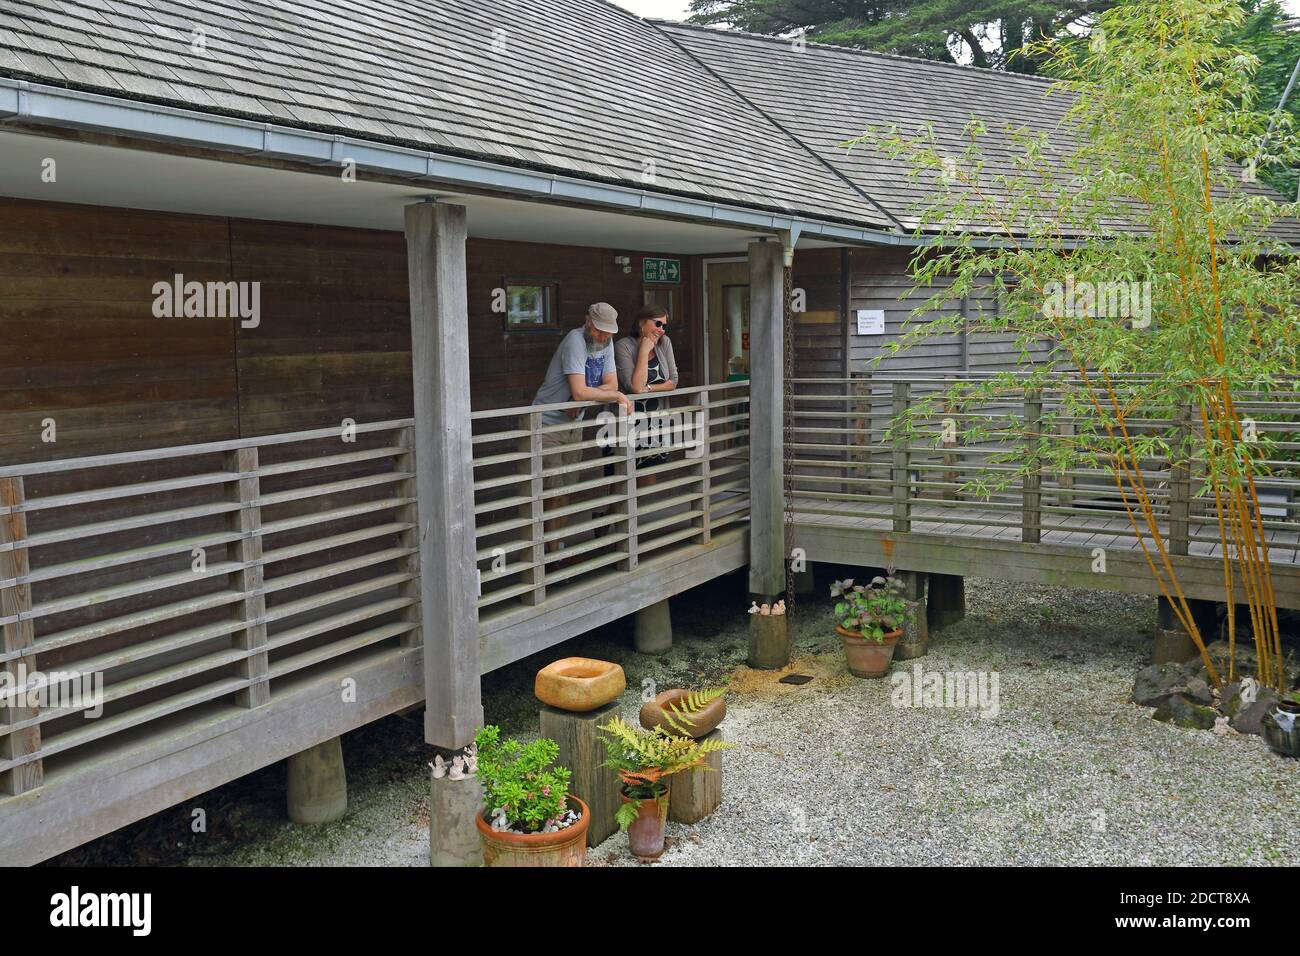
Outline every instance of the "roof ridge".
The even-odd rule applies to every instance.
[[[870,57],[935,66],[960,71],[964,73],[1027,81],[1042,85],[1050,85],[1057,82],[1052,78],[937,60],[827,43],[808,39],[804,41],[808,46],[829,51],[865,57]],[[718,29],[706,25],[650,17],[647,21],[658,27],[678,28],[712,35],[737,37],[786,45],[790,43],[790,38],[733,29]]]
[[[643,21],[663,35],[666,39],[729,90],[750,108],[769,122],[800,150],[828,171],[856,194],[866,200],[889,220],[897,230],[907,230],[902,221],[880,202],[856,183],[835,165],[809,146],[801,137],[797,136],[702,59],[680,42],[663,25],[675,22],[648,18]]]

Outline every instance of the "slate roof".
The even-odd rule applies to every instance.
[[[842,144],[870,128],[896,127],[912,135],[931,122],[938,146],[957,154],[967,145],[962,132],[973,116],[982,121],[981,151],[987,175],[1012,174],[1013,157],[1023,151],[1013,142],[1009,127],[1048,133],[1058,156],[1069,151],[1074,140],[1064,120],[1070,103],[1062,94],[1049,94],[1052,81],[1042,78],[807,42],[799,49],[789,40],[663,21],[654,22],[770,117],[854,182],[909,228],[914,228],[935,180],[932,175],[909,181],[910,166],[865,148],[846,149]],[[1300,220],[1276,222],[1272,235],[1300,244]],[[1242,189],[1282,201],[1286,200],[1260,182]]]
[[[337,4],[323,0],[5,0],[0,6],[0,75],[405,145],[718,201],[873,226],[891,225],[879,209],[692,58],[655,26],[601,0],[365,0]],[[653,182],[646,181],[647,161],[653,161]]]
[[[933,124],[940,144],[961,149],[963,128],[973,114],[985,120],[985,164],[991,173],[1008,167],[1015,150],[1005,130],[1008,123],[1049,132],[1068,150],[1061,124],[1067,105],[1043,79],[810,43],[797,50],[791,41],[637,18],[604,0],[353,0],[350,6],[323,0],[4,0],[0,8],[0,75],[459,155],[672,194],[878,228],[914,225],[931,186],[909,181],[906,166],[865,149],[845,150],[840,144],[871,126]],[[1278,230],[1300,244],[1300,221]]]

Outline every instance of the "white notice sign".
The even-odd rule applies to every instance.
[[[885,314],[883,310],[856,310],[857,322],[857,335],[876,335],[885,333]]]

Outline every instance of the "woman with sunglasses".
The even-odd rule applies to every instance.
[[[615,360],[620,389],[630,396],[670,391],[677,387],[678,373],[671,342],[667,333],[669,318],[667,310],[660,306],[648,305],[638,310],[632,322],[631,334],[615,344]],[[662,444],[657,433],[647,435],[653,422],[652,418],[640,423],[636,449],[641,450],[658,447]],[[635,402],[636,411],[648,414],[660,410],[660,401],[652,397]],[[638,456],[637,469],[647,468],[667,460],[666,454]],[[638,483],[646,485],[654,484],[655,475],[645,475]]]

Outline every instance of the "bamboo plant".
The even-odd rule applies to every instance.
[[[1127,0],[1097,17],[1089,37],[1033,44],[1031,51],[1057,80],[1043,94],[1069,103],[1059,129],[1006,129],[1001,149],[986,149],[989,127],[972,116],[962,142],[940,141],[931,127],[873,129],[845,145],[903,159],[934,201],[917,211],[918,232],[933,239],[913,257],[912,273],[927,299],[886,355],[932,337],[963,332],[1011,334],[1024,361],[1019,370],[966,382],[922,399],[891,425],[891,434],[931,432],[937,420],[955,424],[963,444],[998,440],[1002,448],[964,489],[988,496],[1034,474],[1075,475],[1093,468],[1109,474],[1124,514],[1160,591],[1199,650],[1214,683],[1233,678],[1231,652],[1226,676],[1212,662],[1176,570],[1161,474],[1189,481],[1218,540],[1230,646],[1236,643],[1236,603],[1247,607],[1261,682],[1284,690],[1285,678],[1259,481],[1270,475],[1295,474],[1295,425],[1256,421],[1253,406],[1278,393],[1300,398],[1300,263],[1279,227],[1300,208],[1254,184],[1264,165],[1300,162],[1296,134],[1285,115],[1274,119],[1251,99],[1256,59],[1220,39],[1239,24],[1244,12],[1233,0]],[[1033,396],[1042,413],[998,423],[980,412],[1016,396]],[[1101,295],[1064,295],[1117,289],[1134,291],[1125,316]],[[997,302],[997,307],[959,314],[952,303],[965,299]]]

